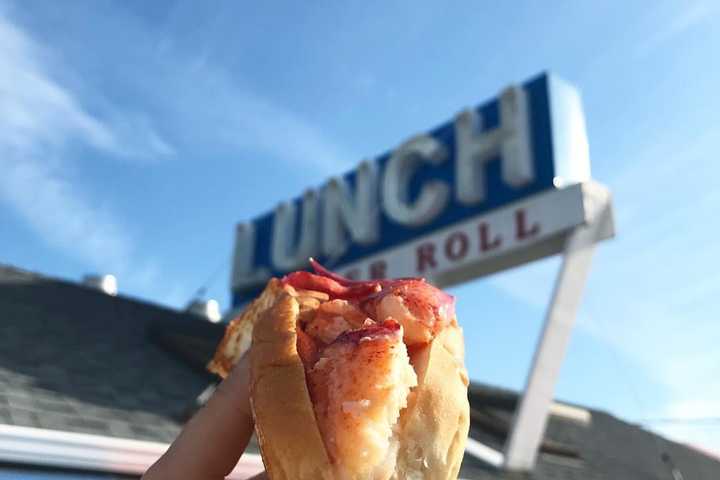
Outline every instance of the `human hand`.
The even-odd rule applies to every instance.
[[[253,419],[250,407],[249,394],[249,368],[247,355],[233,369],[231,373],[219,386],[203,408],[198,411],[186,425],[167,451],[156,463],[151,466],[142,478],[144,480],[173,480],[177,479],[198,480],[221,480],[230,474],[247,446],[253,432]],[[268,478],[264,472],[250,479],[257,480]]]

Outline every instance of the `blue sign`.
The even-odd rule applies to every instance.
[[[416,135],[392,150],[340,177],[333,178],[302,196],[280,204],[276,209],[237,227],[232,280],[233,305],[240,305],[256,295],[271,276],[279,276],[307,266],[307,258],[312,256],[328,267],[340,270],[349,265],[360,265],[363,260],[404,245],[535,195],[589,179],[589,162],[582,109],[578,92],[565,82],[547,74],[542,74],[521,85],[507,88],[498,96],[476,107],[464,110],[455,118],[421,135]],[[443,248],[450,259],[469,249],[470,242],[459,235]],[[360,277],[385,276],[387,268],[378,263],[374,271],[366,272],[352,270],[346,273]],[[524,213],[512,221],[519,232],[533,230]],[[493,239],[481,227],[479,245],[492,246]],[[435,262],[420,263],[408,273],[423,273],[424,267],[435,267]]]

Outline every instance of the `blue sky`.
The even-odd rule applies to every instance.
[[[491,7],[472,2],[437,3],[415,2],[235,2],[135,1],[0,2],[0,261],[73,280],[88,272],[114,272],[124,293],[179,307],[209,278],[209,293],[227,307],[230,250],[234,223],[263,213],[275,204],[398,144],[409,136],[448,119],[463,107],[493,96],[504,86],[549,69],[577,85],[583,94],[595,178],[614,192],[618,237],[599,248],[579,318],[557,388],[559,398],[608,410],[626,419],[717,417],[720,410],[719,298],[720,294],[720,224],[717,220],[720,135],[720,66],[714,59],[720,49],[720,11],[714,1],[517,3]],[[522,387],[559,260],[551,259],[455,288],[468,345],[468,365],[472,378],[514,388]],[[720,425],[687,423],[649,425],[669,436],[720,452]]]

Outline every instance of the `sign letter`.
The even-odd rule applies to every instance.
[[[515,213],[516,236],[517,240],[524,240],[534,236],[538,234],[540,230],[539,224],[533,222],[532,226],[528,227],[526,217],[526,213],[524,209],[518,209]]]
[[[485,252],[496,248],[500,246],[502,241],[500,236],[498,235],[491,240],[490,239],[489,225],[485,222],[481,222],[478,228],[479,232],[480,243],[480,253]]]
[[[317,255],[318,233],[318,211],[318,205],[317,192],[310,190],[304,194],[302,202],[302,223],[300,227],[299,239],[295,239],[295,235],[297,216],[295,203],[289,202],[281,203],[274,212],[271,248],[271,260],[275,269],[282,271],[290,271],[305,267],[309,257]]]
[[[387,263],[383,260],[379,260],[370,264],[369,269],[369,273],[370,279],[385,279],[386,277]]]
[[[500,155],[502,180],[513,187],[520,187],[534,180],[534,171],[530,140],[527,95],[521,87],[512,87],[505,90],[499,99],[500,109],[500,126],[494,129],[483,132],[483,120],[475,110],[466,110],[457,117],[455,123],[457,166],[457,198],[459,202],[468,205],[478,204],[487,198],[485,169],[488,162]]]
[[[265,268],[261,268],[253,270],[254,266],[255,242],[256,238],[254,225],[251,223],[243,223],[237,225],[236,229],[235,242],[231,279],[231,284],[234,289],[250,286],[263,283],[269,279],[270,275],[269,271]]]
[[[346,231],[350,234],[351,240],[365,246],[377,240],[379,236],[379,211],[377,201],[377,175],[372,162],[365,161],[359,167],[356,173],[354,195],[346,182],[340,177],[335,177],[330,180],[323,190],[323,213],[322,244],[324,254],[332,258],[337,258],[344,254],[350,242],[347,237]]]
[[[424,272],[428,268],[436,268],[436,262],[434,257],[435,251],[435,245],[431,243],[425,243],[418,246],[416,251],[417,257],[417,272],[420,273]]]
[[[458,261],[465,257],[468,250],[469,240],[466,234],[462,232],[455,232],[448,237],[445,242],[445,253],[447,258],[453,261]]]
[[[449,186],[438,180],[430,181],[424,184],[416,200],[410,204],[409,195],[409,182],[416,169],[423,163],[438,165],[445,161],[448,153],[441,143],[429,136],[421,135],[408,141],[396,149],[386,165],[382,183],[382,190],[383,206],[387,215],[398,223],[410,226],[419,226],[431,222],[446,206],[449,194]]]

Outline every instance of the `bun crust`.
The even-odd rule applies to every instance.
[[[256,432],[266,470],[272,480],[309,480],[334,478],[334,470],[319,430],[308,388],[304,366],[297,350],[297,323],[300,308],[298,302],[277,279],[272,279],[259,297],[231,324],[209,368],[224,377],[244,352],[243,346],[252,334],[251,363],[251,402]],[[457,479],[469,430],[468,376],[463,363],[464,352],[462,331],[454,322],[441,330],[429,344],[409,350],[411,363],[417,375],[418,384],[408,396],[408,406],[401,412],[398,435],[400,446],[393,480],[444,480]]]
[[[257,436],[266,470],[272,480],[332,479],[331,465],[316,420],[305,377],[304,367],[296,349],[296,327],[299,308],[297,301],[289,295],[282,293],[274,305],[255,326],[253,337],[253,345],[250,351],[251,379],[251,402]]]
[[[213,358],[208,365],[208,370],[224,378],[228,375],[234,364],[238,362],[251,345],[254,325],[277,301],[284,291],[282,284],[278,279],[272,278],[262,293],[243,310],[240,315],[231,321],[226,329],[224,337],[219,345]]]
[[[418,379],[418,385],[410,394],[408,406],[401,416],[400,447],[396,473],[393,479],[421,479],[444,480],[456,479],[461,465],[470,424],[468,399],[467,395],[468,377],[462,362],[463,350],[462,330],[455,325],[441,331],[431,343],[411,353],[411,362],[415,369]]]

